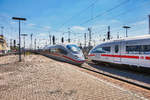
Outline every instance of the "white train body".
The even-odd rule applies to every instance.
[[[106,62],[111,63],[120,64],[131,65],[139,67],[143,67],[150,68],[150,35],[144,35],[146,36],[141,36],[132,38],[128,38],[115,40],[108,41],[99,45],[98,45],[95,47],[90,51],[88,56],[91,60],[96,61]]]
[[[85,62],[85,58],[83,54],[81,49],[77,46],[74,44],[65,44],[67,45],[63,44],[59,44],[61,45],[48,46],[46,47],[41,51],[39,52],[42,54],[56,59],[59,60],[67,62],[74,64],[79,65],[83,64]]]

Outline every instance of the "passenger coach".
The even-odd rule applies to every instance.
[[[111,40],[109,41],[96,46],[89,52],[89,58],[94,62],[102,62],[118,64],[124,65],[123,64],[132,66],[141,67],[150,68],[150,35],[146,35],[144,36],[140,36],[132,38],[128,38],[115,40]]]

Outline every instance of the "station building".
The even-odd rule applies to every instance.
[[[9,49],[7,45],[6,41],[3,35],[0,35],[0,54],[6,53]]]

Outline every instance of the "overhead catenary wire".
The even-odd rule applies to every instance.
[[[95,19],[108,13],[115,9],[120,7],[125,4],[129,2],[127,1],[131,1],[130,0],[126,0],[113,7],[107,10],[102,13],[97,15],[91,19],[91,18],[87,20],[80,24],[81,25],[85,24]]]
[[[98,1],[100,0],[95,0],[94,2],[87,7],[82,10],[76,14],[74,15],[62,24],[59,29],[60,29],[65,25],[71,21],[73,20],[71,19],[73,19],[77,16],[79,16],[83,13],[88,9],[92,7],[93,7],[94,4]]]
[[[122,16],[128,13],[131,13],[131,11],[135,10],[135,9],[140,7],[141,6],[145,5],[147,2],[142,2],[142,4],[135,7],[133,7],[129,9],[127,9],[127,10],[116,15],[115,14],[115,18],[121,17]],[[97,31],[97,33],[101,33],[107,30],[105,29],[107,28]],[[121,28],[118,28],[114,30],[117,31],[118,29],[118,31],[122,30],[122,26]],[[146,15],[142,20],[148,17]],[[135,26],[137,25],[132,25],[132,27]],[[112,31],[114,31],[113,29]],[[112,17],[112,16],[111,15],[111,17]],[[124,22],[124,24],[125,24],[125,23]],[[131,23],[130,22],[130,24],[131,24]]]

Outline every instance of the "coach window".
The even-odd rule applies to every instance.
[[[51,53],[51,49],[49,49],[49,53]]]
[[[63,50],[65,49],[60,49],[59,47],[59,53],[62,54],[67,55],[67,51]]]
[[[143,54],[150,54],[150,45],[143,45],[143,50],[141,51],[145,53]]]
[[[118,53],[119,51],[119,46],[117,45],[115,45],[115,53]]]
[[[140,54],[141,52],[141,50],[142,46],[140,45],[135,45],[133,46],[126,46],[126,52],[129,54]]]
[[[52,53],[57,53],[57,52],[56,48],[51,48],[50,51]]]

